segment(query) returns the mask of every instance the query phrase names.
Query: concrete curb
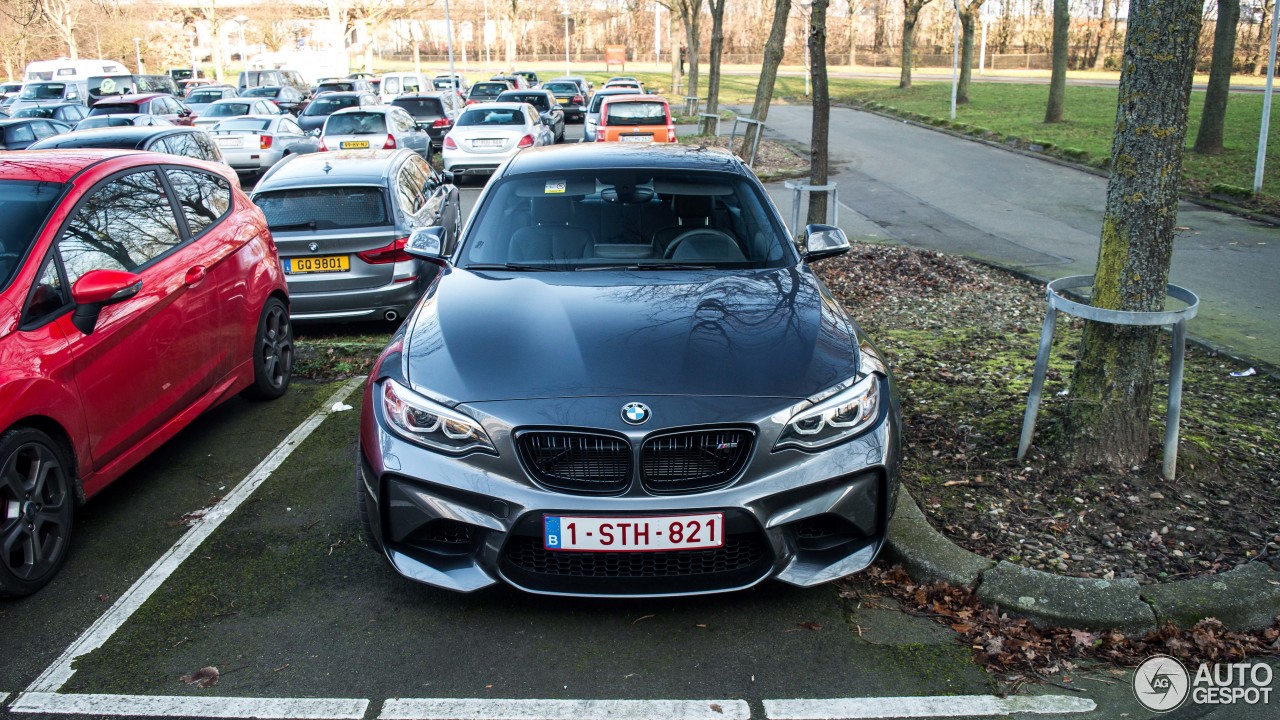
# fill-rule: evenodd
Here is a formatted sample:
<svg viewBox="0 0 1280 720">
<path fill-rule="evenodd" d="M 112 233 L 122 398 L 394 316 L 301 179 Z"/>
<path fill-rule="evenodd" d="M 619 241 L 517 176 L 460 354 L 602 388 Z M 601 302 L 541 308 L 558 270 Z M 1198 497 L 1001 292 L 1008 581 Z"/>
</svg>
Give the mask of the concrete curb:
<svg viewBox="0 0 1280 720">
<path fill-rule="evenodd" d="M 1180 581 L 1142 586 L 1132 579 L 1106 580 L 1067 577 L 1031 569 L 1003 561 L 999 563 L 961 548 L 932 527 L 904 486 L 900 490 L 897 511 L 889 526 L 885 553 L 890 562 L 901 563 L 913 580 L 924 583 L 939 581 L 975 589 L 978 600 L 1042 626 L 1054 626 L 1092 630 L 1118 630 L 1128 634 L 1143 635 L 1170 621 L 1183 629 L 1207 618 L 1217 618 L 1228 630 L 1259 631 L 1272 626 L 1280 615 L 1280 572 L 1261 562 L 1252 562 L 1225 573 Z"/>
</svg>

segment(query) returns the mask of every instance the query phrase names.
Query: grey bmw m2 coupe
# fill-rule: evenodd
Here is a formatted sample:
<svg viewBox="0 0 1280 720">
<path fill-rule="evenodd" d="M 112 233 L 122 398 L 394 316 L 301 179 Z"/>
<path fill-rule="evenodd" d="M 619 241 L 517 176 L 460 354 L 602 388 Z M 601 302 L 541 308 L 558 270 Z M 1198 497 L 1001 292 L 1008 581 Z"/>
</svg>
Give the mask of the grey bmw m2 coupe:
<svg viewBox="0 0 1280 720">
<path fill-rule="evenodd" d="M 884 359 L 808 265 L 849 250 L 839 228 L 810 224 L 795 242 L 754 174 L 728 152 L 700 148 L 619 143 L 541 148 L 520 153 L 500 168 L 483 192 L 457 245 L 436 227 L 416 231 L 405 250 L 442 268 L 373 367 L 363 399 L 356 491 L 359 516 L 370 539 L 401 576 L 464 593 L 502 582 L 532 593 L 586 596 L 669 596 L 732 591 L 775 579 L 798 586 L 813 586 L 865 569 L 882 547 L 895 506 L 901 448 L 901 418 L 895 386 Z"/>
</svg>

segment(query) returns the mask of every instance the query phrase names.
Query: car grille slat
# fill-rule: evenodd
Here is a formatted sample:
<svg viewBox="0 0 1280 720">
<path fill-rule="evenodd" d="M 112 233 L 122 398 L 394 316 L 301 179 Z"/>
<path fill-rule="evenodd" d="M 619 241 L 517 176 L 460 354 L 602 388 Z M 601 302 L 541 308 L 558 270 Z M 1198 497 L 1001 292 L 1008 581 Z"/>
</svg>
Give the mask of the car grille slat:
<svg viewBox="0 0 1280 720">
<path fill-rule="evenodd" d="M 553 489 L 567 492 L 593 494 L 612 494 L 625 490 L 630 482 L 631 455 L 629 443 L 625 439 L 607 435 L 585 433 L 533 431 L 521 434 L 517 440 L 521 458 L 530 474 L 540 483 Z"/>
<path fill-rule="evenodd" d="M 653 493 L 689 493 L 707 490 L 729 483 L 740 472 L 750 455 L 754 440 L 754 434 L 744 429 L 703 429 L 666 434 L 649 438 L 642 445 L 640 478 L 645 488 Z"/>
<path fill-rule="evenodd" d="M 728 535 L 723 547 L 715 549 L 648 552 L 571 552 L 546 550 L 539 538 L 515 537 L 506 546 L 506 560 L 523 571 L 538 575 L 584 578 L 667 578 L 734 573 L 757 566 L 769 551 L 758 533 Z"/>
</svg>

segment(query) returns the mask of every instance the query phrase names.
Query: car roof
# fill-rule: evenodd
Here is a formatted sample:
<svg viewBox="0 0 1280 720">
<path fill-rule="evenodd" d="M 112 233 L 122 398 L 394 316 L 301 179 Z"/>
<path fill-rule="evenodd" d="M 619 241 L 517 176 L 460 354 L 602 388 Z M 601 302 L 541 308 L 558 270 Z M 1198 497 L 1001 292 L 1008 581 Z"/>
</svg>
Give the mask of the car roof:
<svg viewBox="0 0 1280 720">
<path fill-rule="evenodd" d="M 61 150 L 38 150 L 6 151 L 0 158 L 0 179 L 66 183 L 89 167 L 112 158 L 128 155 L 140 155 L 136 152 L 114 149 L 78 149 L 73 151 Z M 147 153 L 141 155 L 148 156 L 153 154 Z"/>
<path fill-rule="evenodd" d="M 136 103 L 160 97 L 169 96 L 168 93 L 163 93 L 153 92 L 151 93 L 140 93 L 128 94 L 117 96 L 110 96 L 109 100 L 105 99 L 94 104 L 97 105 L 124 104 Z"/>
<path fill-rule="evenodd" d="M 353 184 L 372 184 L 385 185 L 393 170 L 415 153 L 406 147 L 395 150 L 345 150 L 293 155 L 286 161 L 277 165 L 255 188 L 254 193 L 298 187 Z"/>
<path fill-rule="evenodd" d="M 699 170 L 746 175 L 750 174 L 741 160 L 724 149 L 675 144 L 587 143 L 571 144 L 529 148 L 518 153 L 507 163 L 503 177 L 522 174 L 575 170 L 624 169 L 650 169 Z"/>
<path fill-rule="evenodd" d="M 128 149 L 137 149 L 155 136 L 182 133 L 205 132 L 197 128 L 173 125 L 167 126 L 121 126 L 86 129 L 47 138 L 41 141 L 60 147 L 102 147 Z"/>
<path fill-rule="evenodd" d="M 667 105 L 667 99 L 663 96 L 641 93 L 633 93 L 629 94 L 610 95 L 606 96 L 603 102 L 608 104 L 612 104 L 622 102 L 660 102 Z"/>
<path fill-rule="evenodd" d="M 440 99 L 445 96 L 447 91 L 437 91 L 433 92 L 423 92 L 402 94 L 393 99 L 391 105 L 397 100 L 408 99 L 422 99 L 426 98 L 435 99 Z"/>
<path fill-rule="evenodd" d="M 466 111 L 481 110 L 487 111 L 497 109 L 505 110 L 516 109 L 521 109 L 529 104 L 522 102 L 505 102 L 494 102 L 475 105 L 466 108 Z"/>
<path fill-rule="evenodd" d="M 327 97 L 349 97 L 370 96 L 373 94 L 365 91 L 364 91 L 329 91 L 322 94 Z"/>
<path fill-rule="evenodd" d="M 367 113 L 372 112 L 386 114 L 397 107 L 387 104 L 377 104 L 373 105 L 356 106 L 339 109 L 330 116 L 344 114 Z M 402 110 L 404 108 L 397 108 Z"/>
</svg>

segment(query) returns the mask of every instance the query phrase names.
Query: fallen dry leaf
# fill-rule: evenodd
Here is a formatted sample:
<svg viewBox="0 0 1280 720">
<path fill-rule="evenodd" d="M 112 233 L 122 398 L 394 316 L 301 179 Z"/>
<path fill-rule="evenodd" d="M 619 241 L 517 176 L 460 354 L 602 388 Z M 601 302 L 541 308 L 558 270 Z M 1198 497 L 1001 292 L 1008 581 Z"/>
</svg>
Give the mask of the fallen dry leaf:
<svg viewBox="0 0 1280 720">
<path fill-rule="evenodd" d="M 216 685 L 219 678 L 219 670 L 215 667 L 209 666 L 200 669 L 189 675 L 185 675 L 181 676 L 181 680 L 187 684 L 196 686 L 200 688 L 208 688 Z"/>
</svg>

